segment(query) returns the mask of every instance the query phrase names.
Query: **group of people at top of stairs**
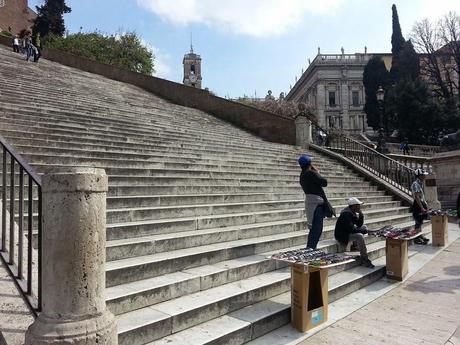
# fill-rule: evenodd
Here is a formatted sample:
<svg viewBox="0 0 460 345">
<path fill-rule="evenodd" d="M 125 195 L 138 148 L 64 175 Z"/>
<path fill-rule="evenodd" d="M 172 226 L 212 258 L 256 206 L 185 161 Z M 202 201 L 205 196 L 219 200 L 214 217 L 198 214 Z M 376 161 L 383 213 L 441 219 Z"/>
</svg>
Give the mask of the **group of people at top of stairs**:
<svg viewBox="0 0 460 345">
<path fill-rule="evenodd" d="M 27 31 L 24 37 L 21 40 L 16 34 L 13 38 L 12 44 L 13 46 L 13 51 L 17 53 L 23 53 L 26 57 L 26 61 L 32 60 L 37 63 L 41 55 L 41 42 L 40 33 L 38 33 L 33 37 L 30 31 Z"/>
<path fill-rule="evenodd" d="M 316 249 L 318 243 L 323 229 L 323 221 L 325 217 L 332 217 L 335 213 L 327 198 L 323 189 L 328 184 L 326 178 L 322 177 L 312 163 L 312 157 L 305 155 L 299 157 L 298 162 L 301 168 L 300 180 L 300 184 L 305 194 L 305 209 L 309 231 L 307 245 L 307 249 Z M 351 197 L 348 201 L 348 206 L 341 211 L 336 223 L 334 232 L 334 236 L 339 246 L 339 251 L 344 251 L 350 242 L 356 243 L 360 253 L 361 264 L 366 267 L 375 268 L 368 256 L 367 250 L 364 237 L 368 232 L 367 228 L 364 224 L 364 216 L 360 206 L 364 203 L 355 197 Z M 426 202 L 423 190 L 423 181 L 427 173 L 421 169 L 417 169 L 415 173 L 417 177 L 411 188 L 414 196 L 414 203 L 412 209 L 416 229 L 421 229 L 423 221 L 426 218 L 427 210 Z M 417 244 L 428 244 L 428 239 L 422 235 L 417 238 Z"/>
</svg>

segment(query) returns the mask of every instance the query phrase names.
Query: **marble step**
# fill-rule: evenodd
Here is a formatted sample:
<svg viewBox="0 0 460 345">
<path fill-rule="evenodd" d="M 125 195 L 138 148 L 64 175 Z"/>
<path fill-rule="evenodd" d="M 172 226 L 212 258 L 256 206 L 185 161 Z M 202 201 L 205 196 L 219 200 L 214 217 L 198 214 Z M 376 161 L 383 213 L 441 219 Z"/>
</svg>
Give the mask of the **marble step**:
<svg viewBox="0 0 460 345">
<path fill-rule="evenodd" d="M 118 285 L 107 288 L 106 294 L 107 298 L 107 305 L 114 314 L 118 315 L 196 292 L 205 290 L 278 269 L 285 268 L 286 264 L 269 259 L 272 254 L 287 250 L 304 248 L 306 244 L 302 244 L 254 255 L 228 260 L 209 265 L 205 265 L 166 274 L 160 276 Z M 385 254 L 384 247 L 379 238 L 373 237 L 365 237 L 367 245 L 369 257 L 373 259 Z M 336 252 L 336 242 L 328 238 L 320 241 L 318 248 L 329 251 Z M 330 272 L 346 270 L 358 264 L 354 262 L 338 267 Z M 352 255 L 359 255 L 359 252 L 353 252 Z"/>
<path fill-rule="evenodd" d="M 294 245 L 305 243 L 305 232 L 295 231 L 288 233 L 284 233 L 257 237 L 216 243 L 208 245 L 179 249 L 178 250 L 128 258 L 108 262 L 107 267 L 106 278 L 107 286 L 112 286 L 141 279 L 149 278 L 183 269 L 190 268 L 206 264 L 210 264 L 243 256 L 252 255 L 271 250 L 288 247 Z M 409 222 L 412 217 L 408 214 L 383 217 L 378 221 L 375 219 L 376 227 L 387 224 L 391 224 L 395 222 Z M 333 225 L 330 223 L 325 226 Z M 143 247 L 138 250 L 144 250 Z M 369 218 L 368 222 L 372 222 Z"/>
<path fill-rule="evenodd" d="M 159 303 L 149 307 L 136 310 L 118 316 L 119 345 L 128 344 L 141 344 L 158 339 L 167 335 L 176 333 L 205 322 L 241 309 L 249 305 L 253 305 L 286 292 L 290 290 L 290 270 L 286 268 L 257 275 L 234 283 L 230 283 L 214 288 L 177 298 L 173 300 Z M 347 285 L 364 285 L 357 282 L 361 280 L 374 281 L 383 276 L 383 266 L 363 272 L 360 266 L 345 272 L 336 273 L 337 281 L 345 280 L 348 284 L 334 284 L 333 275 L 329 284 L 331 300 Z M 349 278 L 353 269 L 356 273 L 353 280 L 340 278 L 348 272 Z M 374 279 L 365 279 L 372 274 Z M 339 291 L 333 291 L 335 286 Z"/>
</svg>

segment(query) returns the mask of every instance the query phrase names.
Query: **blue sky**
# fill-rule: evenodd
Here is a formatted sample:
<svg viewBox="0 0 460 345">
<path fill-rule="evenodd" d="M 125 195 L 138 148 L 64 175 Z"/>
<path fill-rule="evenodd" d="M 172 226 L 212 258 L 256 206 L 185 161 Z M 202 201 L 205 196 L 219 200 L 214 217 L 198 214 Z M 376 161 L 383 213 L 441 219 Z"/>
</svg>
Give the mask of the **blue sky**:
<svg viewBox="0 0 460 345">
<path fill-rule="evenodd" d="M 252 96 L 256 93 L 258 97 L 264 96 L 269 88 L 275 95 L 288 91 L 289 87 L 307 66 L 309 57 L 313 61 L 319 45 L 322 53 L 332 54 L 339 53 L 342 45 L 347 53 L 363 52 L 366 45 L 369 52 L 388 52 L 391 48 L 391 4 L 396 3 L 403 33 L 407 39 L 415 21 L 425 18 L 435 19 L 450 10 L 460 13 L 460 0 L 405 0 L 397 1 L 375 0 L 177 0 L 66 0 L 73 12 L 65 16 L 66 26 L 70 32 L 98 30 L 107 33 L 135 30 L 155 52 L 157 76 L 182 83 L 182 57 L 189 49 L 191 31 L 195 51 L 202 56 L 203 87 L 207 87 L 220 96 L 238 97 L 244 94 Z M 30 7 L 41 4 L 43 0 L 29 0 Z"/>
</svg>

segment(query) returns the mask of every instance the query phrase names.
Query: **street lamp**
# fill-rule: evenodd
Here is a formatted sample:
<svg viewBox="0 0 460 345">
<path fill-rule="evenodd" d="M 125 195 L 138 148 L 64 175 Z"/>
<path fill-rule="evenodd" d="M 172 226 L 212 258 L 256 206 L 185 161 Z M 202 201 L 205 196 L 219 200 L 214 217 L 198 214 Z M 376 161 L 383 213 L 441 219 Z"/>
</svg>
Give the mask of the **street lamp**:
<svg viewBox="0 0 460 345">
<path fill-rule="evenodd" d="M 388 147 L 387 149 L 384 134 L 383 124 L 384 108 L 383 110 L 385 92 L 381 85 L 379 87 L 376 93 L 377 99 L 379 106 L 379 138 L 378 140 L 377 151 L 384 154 L 389 152 Z"/>
</svg>

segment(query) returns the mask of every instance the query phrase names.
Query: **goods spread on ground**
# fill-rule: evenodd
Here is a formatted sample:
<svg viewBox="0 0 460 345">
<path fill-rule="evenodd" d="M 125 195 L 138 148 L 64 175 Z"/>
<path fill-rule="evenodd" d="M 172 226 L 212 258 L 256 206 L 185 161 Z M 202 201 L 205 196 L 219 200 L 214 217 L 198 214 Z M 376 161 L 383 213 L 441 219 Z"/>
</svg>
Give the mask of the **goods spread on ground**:
<svg viewBox="0 0 460 345">
<path fill-rule="evenodd" d="M 285 262 L 322 267 L 349 262 L 354 260 L 355 256 L 333 253 L 327 253 L 322 250 L 304 249 L 298 249 L 300 250 L 295 250 L 283 252 L 276 254 L 272 255 L 272 259 L 283 261 Z"/>
<path fill-rule="evenodd" d="M 449 209 L 445 210 L 437 209 L 439 210 L 428 210 L 427 214 L 430 216 L 444 216 L 453 217 L 457 217 L 457 212 L 458 211 Z"/>
<path fill-rule="evenodd" d="M 369 234 L 371 234 L 375 236 L 394 239 L 411 239 L 416 237 L 421 234 L 421 230 L 417 230 L 413 227 L 396 228 L 390 225 L 389 226 L 385 226 L 375 231 L 370 231 Z"/>
</svg>

